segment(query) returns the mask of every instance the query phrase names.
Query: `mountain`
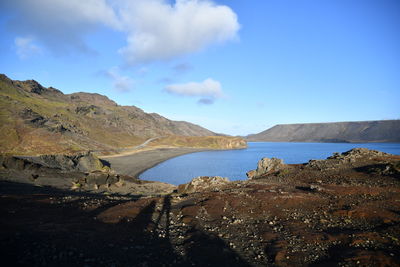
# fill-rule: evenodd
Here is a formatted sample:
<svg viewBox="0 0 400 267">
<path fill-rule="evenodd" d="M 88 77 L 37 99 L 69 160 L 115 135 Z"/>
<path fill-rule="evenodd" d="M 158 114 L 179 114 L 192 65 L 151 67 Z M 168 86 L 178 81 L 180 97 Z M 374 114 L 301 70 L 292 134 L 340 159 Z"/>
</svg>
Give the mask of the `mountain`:
<svg viewBox="0 0 400 267">
<path fill-rule="evenodd" d="M 0 74 L 0 153 L 19 154 L 64 153 L 72 153 L 87 150 L 113 150 L 137 145 L 152 137 L 169 136 L 214 136 L 219 135 L 195 124 L 182 121 L 173 121 L 154 113 L 146 113 L 142 110 L 134 106 L 120 106 L 105 96 L 91 93 L 82 93 L 64 94 L 60 91 L 52 87 L 46 88 L 34 80 L 22 81 L 16 81 L 9 79 L 6 75 Z"/>
<path fill-rule="evenodd" d="M 257 134 L 248 135 L 246 138 L 247 141 L 258 141 L 281 142 L 362 142 L 400 142 L 400 120 L 381 120 L 379 121 L 340 122 L 330 123 L 289 124 L 277 125 L 271 128 Z"/>
</svg>

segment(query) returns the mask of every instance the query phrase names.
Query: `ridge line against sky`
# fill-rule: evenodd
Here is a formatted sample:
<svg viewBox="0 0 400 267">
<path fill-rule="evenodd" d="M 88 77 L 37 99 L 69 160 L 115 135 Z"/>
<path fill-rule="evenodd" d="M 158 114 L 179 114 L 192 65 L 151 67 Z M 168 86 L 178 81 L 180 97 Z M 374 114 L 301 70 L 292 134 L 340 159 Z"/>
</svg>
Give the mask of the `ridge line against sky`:
<svg viewBox="0 0 400 267">
<path fill-rule="evenodd" d="M 122 105 L 135 105 L 149 112 L 156 112 L 171 119 L 190 121 L 216 132 L 238 135 L 260 132 L 276 124 L 393 119 L 400 119 L 400 74 L 400 2 L 395 0 L 279 0 L 262 1 L 194 0 L 15 0 L 0 2 L 0 51 L 1 55 L 0 72 L 19 80 L 34 79 L 46 86 L 53 86 L 67 93 L 82 91 L 104 94 Z"/>
</svg>

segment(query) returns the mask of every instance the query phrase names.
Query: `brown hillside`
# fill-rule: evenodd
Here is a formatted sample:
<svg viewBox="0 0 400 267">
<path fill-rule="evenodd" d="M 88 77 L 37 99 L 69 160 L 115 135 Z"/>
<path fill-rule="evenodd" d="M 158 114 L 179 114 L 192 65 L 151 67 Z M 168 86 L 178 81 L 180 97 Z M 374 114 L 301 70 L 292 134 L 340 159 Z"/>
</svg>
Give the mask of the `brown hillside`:
<svg viewBox="0 0 400 267">
<path fill-rule="evenodd" d="M 173 121 L 154 113 L 146 113 L 142 110 L 134 106 L 119 106 L 113 101 L 102 95 L 81 92 L 67 95 L 52 87 L 46 88 L 34 80 L 22 81 L 13 81 L 4 75 L 0 75 L 0 153 L 15 154 L 72 153 L 88 150 L 103 151 L 118 151 L 118 149 L 135 146 L 152 137 L 175 135 L 184 136 L 212 136 L 217 134 L 197 125 L 181 121 Z"/>
</svg>

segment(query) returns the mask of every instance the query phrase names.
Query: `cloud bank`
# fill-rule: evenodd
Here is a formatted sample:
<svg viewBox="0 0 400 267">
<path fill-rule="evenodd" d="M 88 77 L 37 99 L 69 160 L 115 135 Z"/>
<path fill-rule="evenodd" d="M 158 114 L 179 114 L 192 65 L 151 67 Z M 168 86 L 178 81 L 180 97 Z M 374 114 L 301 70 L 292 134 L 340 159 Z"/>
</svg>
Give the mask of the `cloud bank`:
<svg viewBox="0 0 400 267">
<path fill-rule="evenodd" d="M 165 87 L 165 91 L 171 94 L 180 96 L 201 97 L 198 101 L 199 104 L 204 104 L 209 105 L 214 103 L 215 99 L 223 97 L 222 87 L 220 83 L 210 78 L 209 78 L 201 82 L 192 82 L 180 84 L 172 84 Z"/>
<path fill-rule="evenodd" d="M 137 0 L 126 3 L 126 6 L 120 10 L 123 24 L 128 33 L 127 46 L 121 49 L 120 52 L 128 62 L 132 64 L 171 59 L 177 56 L 198 51 L 213 43 L 223 42 L 234 38 L 239 28 L 236 14 L 228 6 L 217 5 L 210 1 L 188 0 L 177 0 L 173 6 L 162 0 Z"/>
<path fill-rule="evenodd" d="M 201 50 L 212 44 L 224 42 L 235 38 L 240 27 L 236 15 L 229 7 L 205 0 L 177 0 L 172 4 L 165 0 L 34 0 L 14 0 L 0 2 L 0 11 L 12 10 L 15 16 L 9 21 L 10 28 L 22 36 L 32 36 L 52 50 L 59 53 L 71 50 L 90 52 L 91 50 L 84 41 L 87 35 L 102 27 L 106 27 L 125 33 L 126 45 L 118 51 L 127 63 L 132 65 L 167 60 Z"/>
<path fill-rule="evenodd" d="M 7 15 L 12 14 L 14 15 L 8 23 L 10 29 L 19 35 L 32 36 L 45 45 L 51 50 L 59 54 L 74 50 L 85 52 L 93 51 L 86 44 L 84 39 L 87 34 L 92 32 L 100 26 L 104 25 L 116 29 L 121 28 L 120 24 L 112 7 L 104 0 L 87 0 L 83 1 L 79 0 L 14 0 L 12 1 L 1 1 L 0 6 L 0 10 L 6 11 L 11 10 Z"/>
</svg>

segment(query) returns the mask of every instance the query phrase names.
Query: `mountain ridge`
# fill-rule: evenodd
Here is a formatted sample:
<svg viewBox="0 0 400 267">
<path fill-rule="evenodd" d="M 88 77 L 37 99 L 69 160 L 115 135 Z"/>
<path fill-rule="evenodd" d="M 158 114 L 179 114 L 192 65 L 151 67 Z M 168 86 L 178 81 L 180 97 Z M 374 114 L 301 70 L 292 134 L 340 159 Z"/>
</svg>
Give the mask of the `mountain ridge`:
<svg viewBox="0 0 400 267">
<path fill-rule="evenodd" d="M 137 145 L 150 138 L 162 136 L 217 136 L 221 135 L 193 123 L 170 120 L 156 113 L 147 113 L 135 106 L 121 106 L 106 96 L 95 93 L 80 92 L 69 94 L 65 94 L 53 87 L 44 87 L 35 80 L 19 81 L 10 80 L 6 75 L 0 74 L 0 153 L 15 154 L 71 153 L 94 150 L 115 152 L 119 149 Z"/>
<path fill-rule="evenodd" d="M 248 141 L 285 142 L 345 142 L 349 143 L 366 142 L 400 142 L 400 120 L 371 120 L 367 121 L 330 122 L 326 123 L 307 123 L 285 124 L 279 124 L 259 133 L 249 135 L 244 138 Z"/>
</svg>

